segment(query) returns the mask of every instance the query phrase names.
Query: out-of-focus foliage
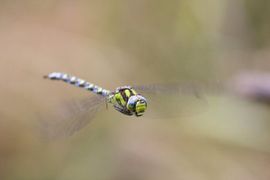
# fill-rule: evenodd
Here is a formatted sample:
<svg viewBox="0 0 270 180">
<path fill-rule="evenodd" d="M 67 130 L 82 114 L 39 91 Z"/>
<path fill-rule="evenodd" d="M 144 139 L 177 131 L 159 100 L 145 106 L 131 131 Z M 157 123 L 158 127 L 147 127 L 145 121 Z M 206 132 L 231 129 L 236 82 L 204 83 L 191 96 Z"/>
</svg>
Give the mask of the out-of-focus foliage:
<svg viewBox="0 0 270 180">
<path fill-rule="evenodd" d="M 173 118 L 135 118 L 123 116 L 111 108 L 101 111 L 90 125 L 70 138 L 46 142 L 39 134 L 39 117 L 57 111 L 63 102 L 92 96 L 87 92 L 63 84 L 43 80 L 42 76 L 52 71 L 62 71 L 76 75 L 106 88 L 113 89 L 118 86 L 156 83 L 199 82 L 219 82 L 226 84 L 243 70 L 247 72 L 270 71 L 269 54 L 270 26 L 269 21 L 270 3 L 266 0 L 257 1 L 247 0 L 221 0 L 217 1 L 173 0 L 166 1 L 156 0 L 116 0 L 112 1 L 84 0 L 73 1 L 9 0 L 0 0 L 0 63 L 2 84 L 0 90 L 0 179 L 55 179 L 59 180 L 78 179 L 138 180 L 147 179 L 215 179 L 269 179 L 270 153 L 270 123 L 269 106 L 225 94 L 208 94 L 198 103 L 184 103 L 191 112 L 189 116 L 177 116 Z M 181 96 L 174 98 L 181 103 Z M 206 107 L 197 108 L 201 104 Z"/>
</svg>

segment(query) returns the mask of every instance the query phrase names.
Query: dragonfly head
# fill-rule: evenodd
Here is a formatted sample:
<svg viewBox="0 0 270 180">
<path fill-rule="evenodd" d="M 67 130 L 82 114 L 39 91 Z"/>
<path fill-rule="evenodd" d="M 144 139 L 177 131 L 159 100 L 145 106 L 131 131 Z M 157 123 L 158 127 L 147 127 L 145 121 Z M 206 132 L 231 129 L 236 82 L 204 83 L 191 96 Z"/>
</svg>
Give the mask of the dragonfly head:
<svg viewBox="0 0 270 180">
<path fill-rule="evenodd" d="M 147 102 L 145 98 L 143 96 L 139 95 L 134 95 L 130 97 L 127 103 L 127 107 L 130 111 L 134 112 L 136 116 L 142 116 L 145 111 L 147 107 Z"/>
</svg>

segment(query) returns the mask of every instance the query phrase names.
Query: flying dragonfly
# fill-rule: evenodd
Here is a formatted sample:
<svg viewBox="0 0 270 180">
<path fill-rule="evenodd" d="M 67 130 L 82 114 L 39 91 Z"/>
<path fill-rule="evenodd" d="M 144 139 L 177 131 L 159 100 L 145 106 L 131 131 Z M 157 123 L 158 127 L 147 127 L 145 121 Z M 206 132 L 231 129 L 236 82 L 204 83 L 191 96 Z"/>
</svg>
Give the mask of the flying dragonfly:
<svg viewBox="0 0 270 180">
<path fill-rule="evenodd" d="M 140 117 L 147 113 L 148 102 L 152 102 L 151 108 L 159 108 L 154 106 L 155 103 L 161 105 L 159 111 L 164 111 L 165 107 L 164 102 L 152 103 L 153 102 L 152 98 L 148 99 L 136 91 L 142 92 L 146 94 L 152 93 L 158 96 L 164 94 L 168 95 L 177 93 L 186 94 L 191 94 L 195 97 L 199 97 L 201 90 L 198 86 L 190 85 L 182 85 L 182 86 L 171 84 L 173 85 L 164 85 L 158 84 L 142 86 L 124 86 L 118 87 L 113 91 L 108 90 L 96 85 L 74 76 L 65 73 L 59 72 L 53 72 L 43 77 L 52 80 L 58 80 L 84 89 L 98 95 L 84 100 L 78 103 L 74 103 L 67 105 L 64 109 L 62 113 L 62 118 L 57 117 L 52 121 L 42 121 L 42 128 L 46 131 L 45 133 L 51 137 L 64 136 L 69 136 L 73 134 L 88 124 L 94 117 L 96 113 L 104 102 L 107 104 L 105 106 L 112 105 L 114 109 L 121 113 L 125 115 L 130 116 Z M 170 101 L 167 95 L 165 101 Z"/>
<path fill-rule="evenodd" d="M 74 76 L 71 76 L 67 74 L 58 72 L 54 72 L 44 77 L 53 80 L 61 80 L 68 83 L 85 89 L 103 97 L 106 101 L 107 103 L 112 104 L 115 109 L 120 112 L 126 115 L 132 116 L 133 115 L 138 116 L 136 117 L 142 116 L 147 108 L 147 102 L 146 98 L 139 94 L 130 86 L 125 86 L 119 87 L 114 91 L 112 91 L 105 89 L 81 79 Z"/>
</svg>

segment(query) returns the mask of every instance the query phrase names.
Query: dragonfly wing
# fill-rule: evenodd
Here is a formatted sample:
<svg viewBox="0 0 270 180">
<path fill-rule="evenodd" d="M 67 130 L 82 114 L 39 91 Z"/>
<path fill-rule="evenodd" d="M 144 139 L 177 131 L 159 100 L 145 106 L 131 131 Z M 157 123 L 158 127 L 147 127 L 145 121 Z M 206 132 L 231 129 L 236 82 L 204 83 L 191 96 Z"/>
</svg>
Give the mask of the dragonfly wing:
<svg viewBox="0 0 270 180">
<path fill-rule="evenodd" d="M 46 115 L 46 118 L 42 117 L 40 121 L 42 135 L 47 139 L 50 139 L 66 137 L 73 135 L 73 134 L 81 129 L 91 122 L 95 116 L 97 112 L 102 106 L 105 101 L 105 98 L 97 96 L 93 96 L 93 97 L 79 101 L 74 101 L 66 103 L 53 114 Z"/>
<path fill-rule="evenodd" d="M 158 95 L 163 94 L 185 95 L 190 96 L 200 97 L 204 95 L 205 94 L 215 94 L 224 93 L 224 88 L 220 82 L 216 81 L 217 82 L 205 83 L 195 83 L 197 82 L 189 83 L 173 83 L 157 84 L 141 85 L 137 86 L 133 86 L 133 88 L 142 93 L 154 94 Z"/>
<path fill-rule="evenodd" d="M 160 118 L 175 117 L 180 115 L 184 115 L 184 116 L 193 114 L 197 114 L 197 110 L 202 111 L 201 107 L 205 107 L 207 103 L 205 96 L 208 93 L 212 91 L 217 92 L 220 90 L 217 87 L 213 86 L 212 90 L 210 85 L 203 85 L 192 83 L 184 83 L 182 84 L 155 84 L 139 86 L 133 86 L 133 88 L 146 98 L 148 102 L 148 107 L 147 111 L 145 115 L 152 118 Z"/>
</svg>

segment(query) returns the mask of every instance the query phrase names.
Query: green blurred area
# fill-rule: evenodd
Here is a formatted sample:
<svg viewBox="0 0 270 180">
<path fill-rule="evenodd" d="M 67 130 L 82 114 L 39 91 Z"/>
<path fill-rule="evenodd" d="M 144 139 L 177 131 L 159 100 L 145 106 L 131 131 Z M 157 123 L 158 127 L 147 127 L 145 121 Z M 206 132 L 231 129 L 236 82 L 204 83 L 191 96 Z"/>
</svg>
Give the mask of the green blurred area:
<svg viewBox="0 0 270 180">
<path fill-rule="evenodd" d="M 62 83 L 55 83 L 43 80 L 43 75 L 56 71 L 71 73 L 106 88 L 113 89 L 122 85 L 129 85 L 191 81 L 219 81 L 225 83 L 241 71 L 266 71 L 270 69 L 269 56 L 270 28 L 269 19 L 270 5 L 267 0 L 256 1 L 246 0 L 238 1 L 226 0 L 212 1 L 179 0 L 161 1 L 153 0 L 77 1 L 66 1 L 0 0 L 0 61 L 2 85 L 0 89 L 0 180 L 13 179 L 23 180 L 40 179 L 48 180 L 89 179 L 106 180 L 177 179 L 238 179 L 269 179 L 270 153 L 270 134 L 269 107 L 223 95 L 208 95 L 205 102 L 192 103 L 182 102 L 190 115 L 170 118 L 132 118 L 124 116 L 110 108 L 99 112 L 93 122 L 72 137 L 46 142 L 40 137 L 38 117 L 54 111 L 66 101 L 89 97 L 89 93 Z M 206 106 L 201 109 L 197 107 L 198 103 Z M 174 97 L 180 104 L 182 97 Z"/>
</svg>

